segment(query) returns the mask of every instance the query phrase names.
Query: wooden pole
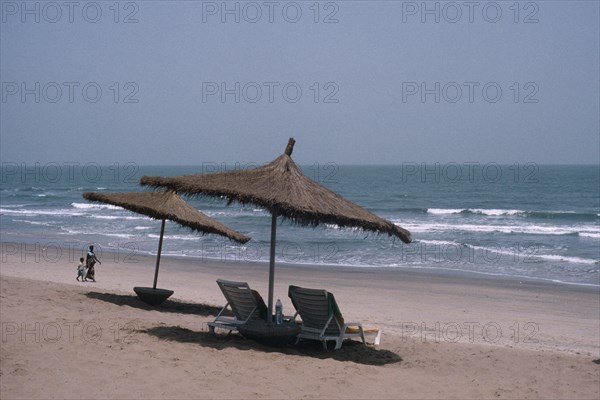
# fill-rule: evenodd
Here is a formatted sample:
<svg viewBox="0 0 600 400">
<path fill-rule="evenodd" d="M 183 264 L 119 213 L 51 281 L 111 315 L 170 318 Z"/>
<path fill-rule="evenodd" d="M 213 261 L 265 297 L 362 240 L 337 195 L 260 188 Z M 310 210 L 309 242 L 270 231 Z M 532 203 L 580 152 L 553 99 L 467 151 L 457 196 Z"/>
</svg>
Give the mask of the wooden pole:
<svg viewBox="0 0 600 400">
<path fill-rule="evenodd" d="M 295 140 L 294 138 L 290 138 L 284 152 L 286 155 L 291 156 L 293 151 L 294 143 L 295 145 Z"/>
<path fill-rule="evenodd" d="M 274 283 L 275 254 L 276 242 L 276 235 L 277 215 L 276 211 L 272 213 L 271 234 L 270 254 L 269 277 L 269 282 L 268 305 L 268 311 L 267 315 L 268 323 L 271 323 L 273 312 L 273 305 Z"/>
<path fill-rule="evenodd" d="M 155 271 L 153 287 L 153 289 L 156 289 L 158 276 L 160 262 L 162 247 L 163 238 L 165 226 L 165 219 L 162 220 L 161 229 L 157 257 Z"/>
</svg>

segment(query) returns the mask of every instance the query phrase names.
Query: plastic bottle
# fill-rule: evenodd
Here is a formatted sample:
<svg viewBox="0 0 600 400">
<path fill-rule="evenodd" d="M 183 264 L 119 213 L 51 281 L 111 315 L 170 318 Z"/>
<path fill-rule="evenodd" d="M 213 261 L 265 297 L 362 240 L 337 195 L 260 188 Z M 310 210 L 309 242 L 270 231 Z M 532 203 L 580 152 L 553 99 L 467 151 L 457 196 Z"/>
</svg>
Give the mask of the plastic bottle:
<svg viewBox="0 0 600 400">
<path fill-rule="evenodd" d="M 283 313 L 282 304 L 279 298 L 276 303 L 276 308 L 275 306 L 276 313 L 275 311 L 276 317 L 276 324 L 280 325 L 281 324 L 283 323 Z"/>
</svg>

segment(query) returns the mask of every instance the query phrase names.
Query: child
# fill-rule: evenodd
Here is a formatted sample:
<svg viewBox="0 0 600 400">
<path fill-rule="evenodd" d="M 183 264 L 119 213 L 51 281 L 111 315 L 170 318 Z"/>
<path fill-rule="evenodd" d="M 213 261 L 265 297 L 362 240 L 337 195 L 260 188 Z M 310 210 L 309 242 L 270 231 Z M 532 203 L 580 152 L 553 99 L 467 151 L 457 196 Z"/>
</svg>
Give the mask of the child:
<svg viewBox="0 0 600 400">
<path fill-rule="evenodd" d="M 84 259 L 82 256 L 80 259 L 80 262 L 77 268 L 77 275 L 76 280 L 79 281 L 79 277 L 81 277 L 81 281 L 83 282 L 85 278 L 86 274 L 85 267 Z"/>
</svg>

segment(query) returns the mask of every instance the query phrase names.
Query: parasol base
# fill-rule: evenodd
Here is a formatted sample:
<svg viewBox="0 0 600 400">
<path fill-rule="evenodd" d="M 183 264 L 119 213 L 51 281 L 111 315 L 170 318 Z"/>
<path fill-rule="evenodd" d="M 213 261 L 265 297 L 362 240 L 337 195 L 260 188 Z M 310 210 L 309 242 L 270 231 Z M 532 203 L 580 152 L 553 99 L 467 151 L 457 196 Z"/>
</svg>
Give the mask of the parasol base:
<svg viewBox="0 0 600 400">
<path fill-rule="evenodd" d="M 275 347 L 285 347 L 294 344 L 298 335 L 300 332 L 300 326 L 293 321 L 286 321 L 282 324 L 269 323 L 261 320 L 252 320 L 239 326 L 238 331 L 245 337 L 256 341 L 264 345 Z"/>
<path fill-rule="evenodd" d="M 140 299 L 141 300 L 146 303 L 153 306 L 157 306 L 164 302 L 168 298 L 174 293 L 174 291 L 165 289 L 155 289 L 148 287 L 134 287 L 133 289 Z"/>
</svg>

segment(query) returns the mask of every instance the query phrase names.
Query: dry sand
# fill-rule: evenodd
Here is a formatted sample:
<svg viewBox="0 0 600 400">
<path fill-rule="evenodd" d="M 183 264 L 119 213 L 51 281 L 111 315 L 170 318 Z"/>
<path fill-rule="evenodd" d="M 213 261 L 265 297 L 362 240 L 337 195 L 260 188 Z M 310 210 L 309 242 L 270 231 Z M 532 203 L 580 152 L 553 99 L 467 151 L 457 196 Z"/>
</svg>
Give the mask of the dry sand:
<svg viewBox="0 0 600 400">
<path fill-rule="evenodd" d="M 275 296 L 283 301 L 285 314 L 294 312 L 286 293 L 288 284 L 327 289 L 334 293 L 346 318 L 383 328 L 382 343 L 378 348 L 347 341 L 340 351 L 324 352 L 317 342 L 304 342 L 293 348 L 268 348 L 236 334 L 209 336 L 206 324 L 225 302 L 214 280 L 221 278 L 245 281 L 267 297 L 267 265 L 163 258 L 158 286 L 175 290 L 173 298 L 157 309 L 140 302 L 132 291 L 132 286 L 151 286 L 155 259 L 127 254 L 104 254 L 97 269 L 97 283 L 76 283 L 76 262 L 73 255 L 11 248 L 3 252 L 0 273 L 0 312 L 2 327 L 0 366 L 0 398 L 316 398 L 473 399 L 504 398 L 599 399 L 600 390 L 600 342 L 600 296 L 597 288 L 424 271 L 277 265 Z"/>
</svg>

